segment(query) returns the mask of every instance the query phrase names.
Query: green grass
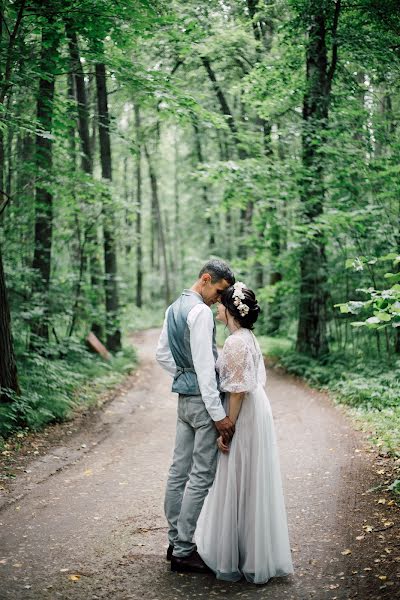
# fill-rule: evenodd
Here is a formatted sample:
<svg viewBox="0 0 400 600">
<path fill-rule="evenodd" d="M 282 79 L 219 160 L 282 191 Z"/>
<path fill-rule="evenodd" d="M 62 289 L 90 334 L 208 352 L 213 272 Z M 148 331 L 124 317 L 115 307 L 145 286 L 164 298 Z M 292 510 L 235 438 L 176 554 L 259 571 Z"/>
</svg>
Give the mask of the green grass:
<svg viewBox="0 0 400 600">
<path fill-rule="evenodd" d="M 48 358 L 38 355 L 23 355 L 18 357 L 18 365 L 20 384 L 22 391 L 21 396 L 15 396 L 13 403 L 0 405 L 0 436 L 5 437 L 23 427 L 32 430 L 38 430 L 50 422 L 58 422 L 68 419 L 74 410 L 81 406 L 89 406 L 95 403 L 100 393 L 116 385 L 133 369 L 137 362 L 135 350 L 129 346 L 117 354 L 109 361 L 105 361 L 98 356 L 87 351 L 84 345 L 72 342 L 63 358 Z"/>
<path fill-rule="evenodd" d="M 144 306 L 140 308 L 133 306 L 128 307 L 125 312 L 124 321 L 122 325 L 123 330 L 133 332 L 161 326 L 163 324 L 166 306 L 159 302 L 157 303 L 148 303 Z"/>
</svg>

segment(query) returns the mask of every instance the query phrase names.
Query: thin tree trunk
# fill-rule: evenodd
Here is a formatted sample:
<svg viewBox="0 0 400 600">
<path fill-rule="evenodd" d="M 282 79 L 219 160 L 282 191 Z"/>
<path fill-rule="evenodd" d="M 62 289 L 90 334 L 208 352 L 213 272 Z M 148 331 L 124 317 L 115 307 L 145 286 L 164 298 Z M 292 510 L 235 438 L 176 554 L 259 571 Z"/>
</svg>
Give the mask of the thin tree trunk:
<svg viewBox="0 0 400 600">
<path fill-rule="evenodd" d="M 210 206 L 210 202 L 208 196 L 208 192 L 207 185 L 203 183 L 202 188 L 202 194 L 203 206 L 206 213 L 206 223 L 208 231 L 209 239 L 209 244 L 210 252 L 212 253 L 214 249 L 215 245 L 215 236 L 213 224 L 210 214 L 209 210 Z M 197 160 L 199 165 L 202 165 L 204 161 L 201 140 L 201 136 L 200 131 L 197 120 L 193 120 L 194 137 L 196 154 Z"/>
<path fill-rule="evenodd" d="M 152 201 L 157 219 L 162 258 L 164 271 L 165 299 L 167 304 L 169 304 L 171 299 L 169 277 L 169 272 L 167 258 L 167 252 L 161 212 L 158 194 L 158 184 L 154 168 L 146 145 L 144 145 L 144 150 L 148 164 L 151 190 L 152 197 Z"/>
<path fill-rule="evenodd" d="M 400 255 L 400 199 L 399 197 L 398 204 L 398 227 L 396 239 L 397 251 Z M 395 345 L 394 350 L 396 354 L 400 354 L 400 327 L 396 327 L 395 340 Z M 400 263 L 398 263 L 397 266 L 397 272 L 400 273 Z"/>
<path fill-rule="evenodd" d="M 136 255 L 136 306 L 140 308 L 142 305 L 143 281 L 142 248 L 142 182 L 141 159 L 141 123 L 139 106 L 135 104 L 134 106 L 135 120 L 135 126 L 137 142 L 136 173 Z"/>
<path fill-rule="evenodd" d="M 36 165 L 39 176 L 36 184 L 35 197 L 36 216 L 35 223 L 35 243 L 32 267 L 36 273 L 36 279 L 33 290 L 37 293 L 44 310 L 42 317 L 36 322 L 32 322 L 31 333 L 31 347 L 37 347 L 43 341 L 49 341 L 49 299 L 51 260 L 53 216 L 53 195 L 49 185 L 49 180 L 52 176 L 53 158 L 53 143 L 50 135 L 52 131 L 53 121 L 55 82 L 55 74 L 58 56 L 59 36 L 51 22 L 46 22 L 42 29 L 41 70 L 45 75 L 40 78 L 37 102 L 37 119 L 46 136 L 36 134 Z"/>
<path fill-rule="evenodd" d="M 93 147 L 90 132 L 89 116 L 90 112 L 85 80 L 81 61 L 77 33 L 67 19 L 66 24 L 66 30 L 69 42 L 69 48 L 74 78 L 78 117 L 78 128 L 81 150 L 81 168 L 88 176 L 93 177 Z M 101 286 L 102 268 L 98 254 L 98 227 L 90 223 L 86 226 L 84 237 L 85 243 L 80 245 L 81 250 L 86 247 L 89 255 L 91 289 L 92 289 L 92 305 L 93 317 L 91 329 L 98 338 L 103 338 L 104 328 L 99 315 L 99 307 L 102 294 Z M 82 256 L 80 262 L 80 271 L 87 258 Z M 75 310 L 79 310 L 79 298 L 75 300 Z M 80 284 L 76 291 L 80 293 Z M 74 322 L 76 318 L 73 314 Z"/>
<path fill-rule="evenodd" d="M 110 351 L 117 351 L 121 349 L 121 334 L 119 326 L 119 304 L 117 274 L 117 246 L 115 236 L 116 227 L 111 200 L 111 187 L 112 175 L 110 129 L 110 123 L 108 107 L 105 63 L 96 63 L 96 81 L 99 119 L 99 135 L 102 176 L 109 186 L 103 206 L 103 225 L 104 247 L 106 318 L 106 344 Z"/>
<path fill-rule="evenodd" d="M 323 4 L 317 0 L 312 0 L 309 15 L 308 41 L 306 55 L 307 70 L 306 75 L 306 88 L 303 103 L 302 161 L 305 175 L 301 187 L 301 198 L 305 223 L 311 225 L 323 213 L 325 196 L 324 177 L 323 145 L 328 119 L 328 113 L 331 85 L 337 61 L 337 46 L 334 40 L 331 64 L 328 68 L 326 40 L 327 28 Z M 300 291 L 299 318 L 296 347 L 297 351 L 316 357 L 320 357 L 328 353 L 327 328 L 327 263 L 325 251 L 325 241 L 317 232 L 312 239 L 304 241 L 300 256 Z M 335 40 L 341 0 L 337 0 L 333 29 L 333 36 Z"/>
</svg>

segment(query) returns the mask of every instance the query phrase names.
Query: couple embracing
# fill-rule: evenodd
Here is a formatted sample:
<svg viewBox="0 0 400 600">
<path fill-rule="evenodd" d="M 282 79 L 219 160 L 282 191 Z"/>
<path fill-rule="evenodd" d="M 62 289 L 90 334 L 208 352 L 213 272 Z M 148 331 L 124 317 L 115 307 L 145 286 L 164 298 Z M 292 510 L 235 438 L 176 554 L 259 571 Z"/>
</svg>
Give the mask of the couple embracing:
<svg viewBox="0 0 400 600">
<path fill-rule="evenodd" d="M 293 572 L 275 432 L 270 405 L 264 389 L 266 374 L 261 350 L 252 330 L 260 311 L 255 294 L 242 283 L 237 282 L 229 266 L 221 260 L 210 260 L 201 270 L 197 281 L 167 309 L 156 355 L 158 361 L 173 377 L 172 391 L 179 394 L 175 449 L 169 473 L 165 497 L 165 512 L 169 526 L 167 559 L 171 560 L 171 570 L 181 572 L 214 572 L 219 580 L 237 581 L 243 577 L 253 583 L 266 583 L 271 577 L 284 576 Z M 210 306 L 218 302 L 217 319 L 226 325 L 230 333 L 218 358 L 214 319 Z"/>
</svg>

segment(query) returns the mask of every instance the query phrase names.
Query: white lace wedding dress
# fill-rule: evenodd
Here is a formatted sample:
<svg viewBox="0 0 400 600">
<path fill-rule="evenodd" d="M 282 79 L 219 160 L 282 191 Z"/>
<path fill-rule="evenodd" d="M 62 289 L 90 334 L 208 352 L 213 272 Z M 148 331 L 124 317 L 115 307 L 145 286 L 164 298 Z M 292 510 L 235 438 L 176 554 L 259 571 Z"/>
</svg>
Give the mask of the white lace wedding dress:
<svg viewBox="0 0 400 600">
<path fill-rule="evenodd" d="M 198 521 L 195 538 L 200 556 L 216 574 L 217 578 L 230 581 L 237 581 L 243 576 L 250 582 L 261 584 L 267 582 L 272 577 L 283 576 L 293 573 L 277 446 L 270 404 L 264 389 L 266 378 L 264 363 L 258 342 L 250 330 L 241 328 L 229 336 L 217 361 L 221 390 L 228 392 L 245 392 L 235 431 L 228 454 L 219 453 L 218 465 L 215 479 L 207 497 Z"/>
</svg>

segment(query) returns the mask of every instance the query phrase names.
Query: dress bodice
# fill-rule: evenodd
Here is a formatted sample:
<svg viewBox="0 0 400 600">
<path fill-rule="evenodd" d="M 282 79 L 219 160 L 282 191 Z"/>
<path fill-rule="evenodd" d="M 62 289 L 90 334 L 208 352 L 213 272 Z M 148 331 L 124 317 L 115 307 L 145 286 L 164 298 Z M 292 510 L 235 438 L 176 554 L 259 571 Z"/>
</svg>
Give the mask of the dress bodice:
<svg viewBox="0 0 400 600">
<path fill-rule="evenodd" d="M 225 343 L 216 365 L 220 378 L 220 387 L 222 391 L 229 392 L 250 392 L 257 388 L 258 385 L 264 386 L 266 381 L 266 373 L 263 358 L 260 347 L 256 338 L 250 330 L 245 328 L 240 328 L 231 334 L 227 339 Z"/>
</svg>

